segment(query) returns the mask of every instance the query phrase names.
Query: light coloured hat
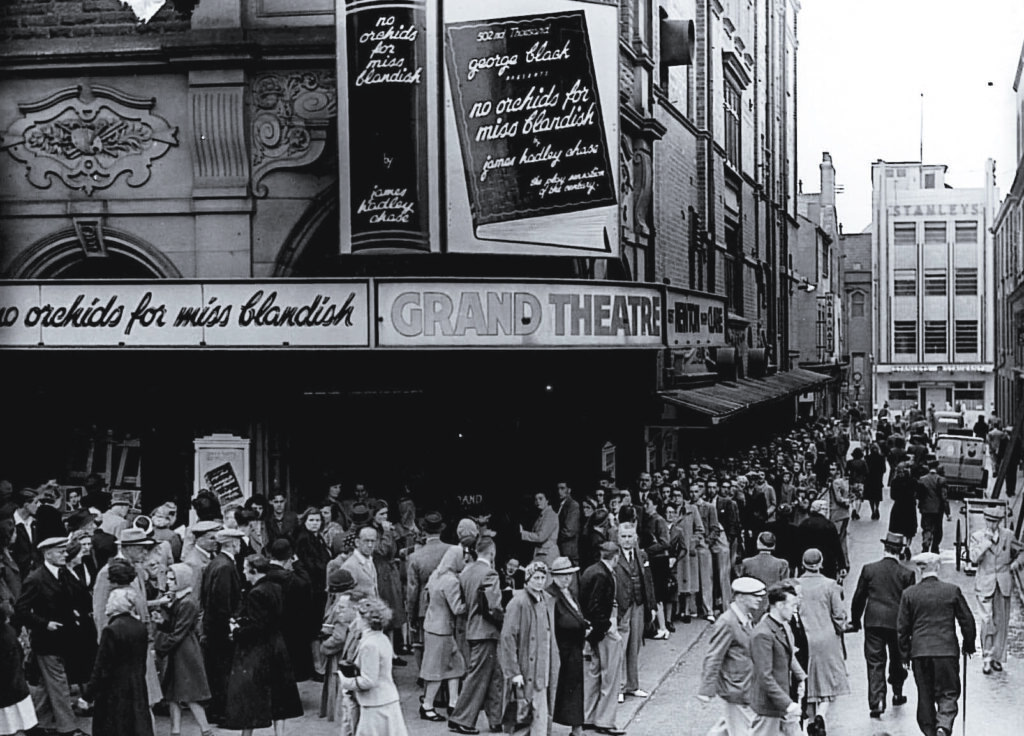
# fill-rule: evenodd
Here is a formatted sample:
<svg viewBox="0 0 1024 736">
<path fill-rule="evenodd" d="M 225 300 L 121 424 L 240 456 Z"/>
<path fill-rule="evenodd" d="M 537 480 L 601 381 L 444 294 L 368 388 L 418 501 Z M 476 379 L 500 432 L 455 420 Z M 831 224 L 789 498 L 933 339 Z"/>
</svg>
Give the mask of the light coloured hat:
<svg viewBox="0 0 1024 736">
<path fill-rule="evenodd" d="M 803 553 L 802 560 L 802 565 L 805 569 L 814 570 L 819 569 L 823 561 L 823 555 L 821 551 L 815 548 L 809 548 Z"/>
<path fill-rule="evenodd" d="M 68 545 L 68 537 L 49 537 L 39 542 L 36 546 L 40 551 L 44 550 Z"/>
<path fill-rule="evenodd" d="M 122 546 L 152 546 L 156 544 L 155 540 L 143 530 L 135 527 L 129 527 L 122 530 L 117 541 L 118 545 Z"/>
<path fill-rule="evenodd" d="M 579 571 L 579 566 L 574 566 L 570 559 L 561 555 L 553 561 L 550 568 L 550 575 L 568 575 Z"/>
<path fill-rule="evenodd" d="M 223 528 L 216 532 L 215 538 L 218 543 L 223 543 L 235 539 L 243 539 L 246 534 L 236 529 Z"/>
<path fill-rule="evenodd" d="M 763 595 L 766 593 L 766 586 L 761 580 L 751 577 L 738 577 L 732 581 L 731 588 L 734 594 Z"/>
<path fill-rule="evenodd" d="M 190 528 L 194 535 L 200 535 L 220 530 L 223 526 L 220 522 L 211 520 L 198 521 Z"/>
<path fill-rule="evenodd" d="M 825 499 L 816 499 L 811 503 L 810 507 L 810 511 L 814 513 L 819 513 L 824 515 L 828 510 L 828 501 Z"/>
<path fill-rule="evenodd" d="M 1000 507 L 986 507 L 983 512 L 984 519 L 987 521 L 997 521 L 1001 522 L 1005 520 L 1005 511 Z"/>
<path fill-rule="evenodd" d="M 940 565 L 941 559 L 940 555 L 930 552 L 922 552 L 911 558 L 911 562 L 920 567 L 927 567 Z"/>
</svg>

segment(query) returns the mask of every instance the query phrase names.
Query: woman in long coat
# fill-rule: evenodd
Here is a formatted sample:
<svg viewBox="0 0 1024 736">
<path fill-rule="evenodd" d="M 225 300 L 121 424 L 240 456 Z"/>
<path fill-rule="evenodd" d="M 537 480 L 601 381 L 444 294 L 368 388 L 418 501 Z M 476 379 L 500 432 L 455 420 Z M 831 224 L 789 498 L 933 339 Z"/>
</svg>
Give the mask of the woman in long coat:
<svg viewBox="0 0 1024 736">
<path fill-rule="evenodd" d="M 882 499 L 883 479 L 886 467 L 886 460 L 877 443 L 872 443 L 866 459 L 868 472 L 864 493 L 864 499 L 868 501 L 872 510 L 872 519 L 876 521 L 879 517 L 879 505 Z"/>
<path fill-rule="evenodd" d="M 547 590 L 554 598 L 555 636 L 559 653 L 560 664 L 552 718 L 555 723 L 570 726 L 572 735 L 580 736 L 584 722 L 584 694 L 583 681 L 584 675 L 583 652 L 586 631 L 589 625 L 570 587 L 578 568 L 567 557 L 559 557 L 552 563 L 551 572 L 553 583 Z"/>
<path fill-rule="evenodd" d="M 308 644 L 311 648 L 315 672 L 323 675 L 324 665 L 315 636 L 318 631 L 326 608 L 327 596 L 326 573 L 328 564 L 331 560 L 331 552 L 321 531 L 323 527 L 323 520 L 320 511 L 313 507 L 308 507 L 299 518 L 299 526 L 295 533 L 294 546 L 295 555 L 309 575 L 311 586 L 311 604 L 309 614 L 310 618 L 302 623 L 310 638 Z M 290 626 L 297 623 L 289 622 Z"/>
<path fill-rule="evenodd" d="M 890 513 L 889 531 L 901 534 L 906 538 L 906 545 L 901 556 L 908 556 L 913 538 L 916 534 L 918 528 L 916 498 L 918 483 L 912 476 L 910 462 L 898 464 L 893 473 L 894 477 L 891 483 L 890 493 L 893 503 Z"/>
<path fill-rule="evenodd" d="M 701 546 L 704 535 L 704 527 L 696 507 L 684 500 L 678 509 L 676 517 L 670 529 L 670 547 L 672 556 L 676 557 L 675 572 L 678 590 L 678 609 L 676 613 L 683 622 L 690 622 L 692 614 L 696 613 L 696 605 L 694 600 L 700 591 L 700 578 L 698 550 Z"/>
<path fill-rule="evenodd" d="M 112 590 L 105 605 L 106 625 L 101 634 L 90 686 L 94 701 L 92 732 L 95 736 L 122 736 L 129 733 L 135 736 L 153 736 L 153 719 L 149 710 L 146 674 L 148 639 L 147 626 L 135 617 L 136 602 L 132 600 L 135 593 L 126 587 Z"/>
<path fill-rule="evenodd" d="M 456 618 L 466 614 L 467 608 L 456 572 L 460 568 L 461 554 L 452 552 L 461 548 L 452 548 L 446 552 L 439 565 L 430 576 L 426 586 L 428 603 L 423 625 L 424 644 L 420 674 L 425 683 L 424 699 L 419 712 L 421 719 L 432 721 L 445 720 L 433 708 L 434 699 L 438 693 L 442 681 L 447 681 L 449 694 L 449 712 L 454 709 L 458 699 L 459 689 L 459 680 L 466 672 L 465 660 L 456 642 Z"/>
<path fill-rule="evenodd" d="M 172 735 L 181 732 L 181 703 L 186 703 L 204 736 L 212 733 L 201 701 L 208 700 L 211 696 L 197 632 L 199 617 L 198 605 L 191 593 L 194 584 L 192 568 L 185 563 L 171 564 L 166 574 L 168 592 L 175 597 L 165 612 L 154 612 L 153 617 L 158 623 L 154 646 L 162 674 L 161 683 L 165 699 L 169 705 Z"/>
<path fill-rule="evenodd" d="M 405 589 L 402 582 L 398 553 L 400 549 L 397 529 L 389 520 L 389 508 L 386 502 L 378 500 L 373 505 L 373 525 L 378 531 L 378 539 L 373 555 L 373 561 L 377 576 L 379 597 L 393 611 L 388 630 L 393 638 L 395 651 L 405 651 L 402 629 L 407 620 L 404 597 Z"/>
<path fill-rule="evenodd" d="M 800 578 L 802 590 L 802 601 L 800 605 L 800 617 L 806 632 L 808 643 L 808 659 L 806 689 L 809 717 L 826 716 L 831 703 L 839 696 L 851 692 L 842 647 L 841 632 L 845 629 L 847 618 L 841 587 L 835 580 L 826 577 L 819 572 L 823 557 L 820 551 L 812 548 L 805 551 L 803 558 L 804 573 Z"/>
<path fill-rule="evenodd" d="M 233 637 L 235 646 L 228 687 L 224 722 L 220 724 L 223 729 L 241 730 L 244 736 L 251 736 L 254 729 L 273 725 L 276 736 L 283 733 L 284 721 L 289 718 L 302 717 L 303 710 L 288 654 L 281 632 L 283 598 L 280 586 L 265 577 L 270 566 L 267 559 L 259 555 L 250 555 L 244 562 L 244 575 L 252 587 L 243 599 L 236 616 Z"/>
</svg>

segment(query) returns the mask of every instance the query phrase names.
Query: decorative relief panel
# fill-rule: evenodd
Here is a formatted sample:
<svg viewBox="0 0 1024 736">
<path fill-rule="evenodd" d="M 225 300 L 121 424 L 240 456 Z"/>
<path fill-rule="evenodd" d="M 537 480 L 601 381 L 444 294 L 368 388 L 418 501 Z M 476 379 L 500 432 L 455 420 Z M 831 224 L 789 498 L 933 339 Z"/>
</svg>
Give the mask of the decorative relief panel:
<svg viewBox="0 0 1024 736">
<path fill-rule="evenodd" d="M 328 133 L 337 114 L 337 86 L 334 71 L 322 71 L 261 74 L 253 79 L 251 90 L 252 124 L 252 178 L 254 194 L 262 197 L 268 194 L 267 187 L 261 183 L 265 176 L 276 169 L 301 167 L 316 160 L 323 151 Z"/>
<path fill-rule="evenodd" d="M 95 190 L 109 187 L 123 174 L 127 174 L 126 184 L 133 187 L 143 186 L 150 179 L 152 162 L 177 145 L 177 128 L 152 112 L 156 99 L 136 97 L 104 85 L 79 85 L 64 89 L 36 102 L 18 104 L 23 117 L 12 124 L 0 137 L 0 147 L 25 166 L 29 183 L 41 189 L 49 189 L 55 176 L 72 190 L 80 190 L 91 196 Z"/>
</svg>

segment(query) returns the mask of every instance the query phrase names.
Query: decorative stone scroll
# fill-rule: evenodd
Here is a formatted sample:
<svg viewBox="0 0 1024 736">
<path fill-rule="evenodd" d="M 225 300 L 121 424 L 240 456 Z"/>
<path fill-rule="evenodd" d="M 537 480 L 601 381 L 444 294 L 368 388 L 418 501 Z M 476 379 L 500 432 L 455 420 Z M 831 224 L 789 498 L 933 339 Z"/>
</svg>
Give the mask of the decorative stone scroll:
<svg viewBox="0 0 1024 736">
<path fill-rule="evenodd" d="M 332 69 L 286 73 L 270 73 L 258 75 L 252 82 L 251 91 L 252 123 L 252 181 L 254 195 L 266 197 L 269 189 L 261 182 L 268 173 L 281 168 L 296 168 L 314 162 L 325 148 L 327 132 L 337 114 L 337 91 L 336 76 Z"/>
<path fill-rule="evenodd" d="M 18 104 L 22 117 L 11 125 L 0 137 L 0 148 L 6 149 L 14 159 L 25 164 L 29 183 L 41 189 L 49 189 L 55 176 L 72 190 L 80 190 L 91 196 L 95 190 L 109 187 L 123 174 L 127 174 L 126 183 L 133 187 L 141 187 L 150 179 L 152 162 L 177 145 L 177 128 L 152 112 L 156 99 L 136 97 L 105 85 L 76 85 L 59 91 L 38 101 Z"/>
</svg>

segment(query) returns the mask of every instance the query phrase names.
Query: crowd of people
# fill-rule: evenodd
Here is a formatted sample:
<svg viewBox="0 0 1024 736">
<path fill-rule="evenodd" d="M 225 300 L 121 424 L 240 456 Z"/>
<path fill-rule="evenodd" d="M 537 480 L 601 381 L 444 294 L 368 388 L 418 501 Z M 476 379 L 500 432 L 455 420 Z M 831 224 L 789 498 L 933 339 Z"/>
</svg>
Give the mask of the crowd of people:
<svg viewBox="0 0 1024 736">
<path fill-rule="evenodd" d="M 11 684 L 0 704 L 0 734 L 42 732 L 80 736 L 76 717 L 91 715 L 93 734 L 153 734 L 153 709 L 167 708 L 173 734 L 180 734 L 185 709 L 205 736 L 215 727 L 247 733 L 305 715 L 297 683 L 321 682 L 319 712 L 344 734 L 402 736 L 406 730 L 392 668 L 418 666 L 421 720 L 445 722 L 452 733 L 477 734 L 482 713 L 488 730 L 548 736 L 552 725 L 622 735 L 616 707 L 628 697 L 647 698 L 640 684 L 644 639 L 661 641 L 698 617 L 714 622 L 700 697 L 721 696 L 727 705 L 721 728 L 728 733 L 783 733 L 797 719 L 823 734 L 830 704 L 849 691 L 842 634 L 864 615 L 866 632 L 881 628 L 872 618 L 874 595 L 863 575 L 847 616 L 842 585 L 850 566 L 846 537 L 851 519 L 878 520 L 887 469 L 893 505 L 885 549 L 895 558 L 906 558 L 920 523 L 923 552 L 937 552 L 948 504 L 942 479 L 922 436 L 903 436 L 885 421 L 874 436 L 862 437 L 860 420 L 819 420 L 733 455 L 694 459 L 642 473 L 625 489 L 605 473 L 588 493 L 576 495 L 567 479 L 533 495 L 534 513 L 520 520 L 494 517 L 484 505 L 450 519 L 405 495 L 392 504 L 357 484 L 349 494 L 333 484 L 319 504 L 296 512 L 283 492 L 222 509 L 215 495 L 202 491 L 192 502 L 195 522 L 179 527 L 177 505 L 168 502 L 130 521 L 129 503 L 96 487 L 63 511 L 50 487 L 0 493 L 0 682 Z M 904 639 L 883 631 L 870 636 L 871 713 L 884 711 L 885 649 L 895 661 Z M 1002 615 L 1003 639 L 993 634 L 985 661 L 1000 667 L 1007 614 L 1001 578 L 987 596 L 995 633 Z M 1009 556 L 1011 543 L 996 532 L 971 543 Z M 775 683 L 749 676 L 750 661 L 774 675 Z M 851 435 L 862 442 L 850 452 Z"/>
</svg>

